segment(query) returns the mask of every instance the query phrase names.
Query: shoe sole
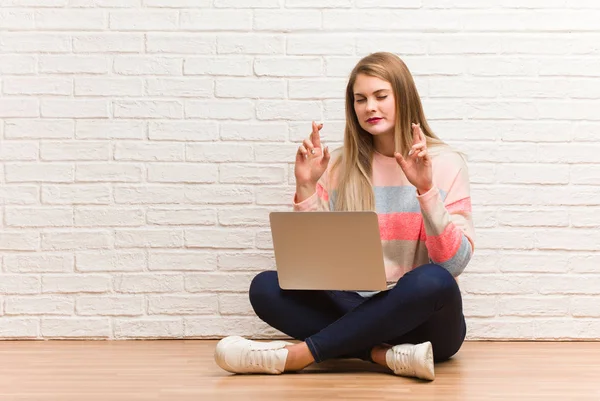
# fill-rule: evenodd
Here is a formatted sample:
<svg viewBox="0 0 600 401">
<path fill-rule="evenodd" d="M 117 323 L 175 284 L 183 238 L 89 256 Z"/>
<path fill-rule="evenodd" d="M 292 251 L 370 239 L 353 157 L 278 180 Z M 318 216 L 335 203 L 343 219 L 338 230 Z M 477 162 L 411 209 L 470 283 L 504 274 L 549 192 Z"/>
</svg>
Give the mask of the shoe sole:
<svg viewBox="0 0 600 401">
<path fill-rule="evenodd" d="M 225 350 L 230 343 L 239 341 L 244 338 L 237 336 L 229 336 L 219 341 L 216 347 L 215 352 L 215 361 L 219 367 L 231 373 L 236 373 L 225 361 Z"/>
<path fill-rule="evenodd" d="M 225 352 L 226 349 L 229 344 L 237 342 L 241 340 L 244 341 L 245 339 L 240 336 L 229 336 L 219 341 L 215 349 L 215 356 L 214 354 L 215 361 L 219 367 L 231 373 L 239 373 L 226 363 Z M 276 343 L 285 346 L 294 344 L 289 342 L 283 341 L 275 341 L 272 343 Z"/>
</svg>

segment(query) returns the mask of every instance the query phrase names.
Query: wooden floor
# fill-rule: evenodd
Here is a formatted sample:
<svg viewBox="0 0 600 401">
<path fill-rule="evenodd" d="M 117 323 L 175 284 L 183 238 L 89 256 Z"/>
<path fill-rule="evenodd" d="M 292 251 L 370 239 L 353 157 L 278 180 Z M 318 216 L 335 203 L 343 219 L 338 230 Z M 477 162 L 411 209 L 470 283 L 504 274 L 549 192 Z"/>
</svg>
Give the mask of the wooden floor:
<svg viewBox="0 0 600 401">
<path fill-rule="evenodd" d="M 232 375 L 219 369 L 213 362 L 214 341 L 12 342 L 0 342 L 0 400 L 74 401 L 147 400 L 335 400 L 600 400 L 600 343 L 509 343 L 467 342 L 451 361 L 436 365 L 436 380 L 431 383 L 387 374 L 383 368 L 357 360 L 333 361 L 314 366 L 302 372 L 277 376 L 254 376 Z"/>
</svg>

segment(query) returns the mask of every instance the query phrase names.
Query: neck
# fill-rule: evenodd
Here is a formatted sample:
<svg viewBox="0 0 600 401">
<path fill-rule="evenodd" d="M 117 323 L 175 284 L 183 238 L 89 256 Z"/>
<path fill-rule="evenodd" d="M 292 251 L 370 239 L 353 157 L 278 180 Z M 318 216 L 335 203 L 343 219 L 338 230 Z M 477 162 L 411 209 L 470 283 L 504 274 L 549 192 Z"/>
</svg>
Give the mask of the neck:
<svg viewBox="0 0 600 401">
<path fill-rule="evenodd" d="M 394 157 L 395 149 L 394 137 L 392 133 L 392 135 L 382 135 L 374 136 L 374 140 L 373 142 L 375 151 L 383 155 L 390 157 Z"/>
</svg>

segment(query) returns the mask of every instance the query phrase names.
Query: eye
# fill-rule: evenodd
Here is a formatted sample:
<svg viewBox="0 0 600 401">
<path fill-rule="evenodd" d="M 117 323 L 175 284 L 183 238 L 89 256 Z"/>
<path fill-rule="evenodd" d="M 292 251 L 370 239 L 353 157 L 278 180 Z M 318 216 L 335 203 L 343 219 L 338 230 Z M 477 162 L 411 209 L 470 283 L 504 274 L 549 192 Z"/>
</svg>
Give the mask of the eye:
<svg viewBox="0 0 600 401">
<path fill-rule="evenodd" d="M 384 96 L 378 96 L 377 99 L 382 100 L 387 98 L 387 95 L 382 95 Z"/>
<path fill-rule="evenodd" d="M 362 98 L 360 99 L 356 99 L 356 103 L 362 103 L 367 99 Z"/>
</svg>

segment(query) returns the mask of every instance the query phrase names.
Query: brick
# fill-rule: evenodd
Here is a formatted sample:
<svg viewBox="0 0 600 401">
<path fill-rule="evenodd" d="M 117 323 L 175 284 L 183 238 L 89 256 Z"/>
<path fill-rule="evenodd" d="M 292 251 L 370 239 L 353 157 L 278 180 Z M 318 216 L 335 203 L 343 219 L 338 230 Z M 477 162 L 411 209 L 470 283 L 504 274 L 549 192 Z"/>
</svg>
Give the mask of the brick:
<svg viewBox="0 0 600 401">
<path fill-rule="evenodd" d="M 213 315 L 217 313 L 219 308 L 217 294 L 206 294 L 204 295 L 161 295 L 148 297 L 148 311 L 149 315 Z"/>
<path fill-rule="evenodd" d="M 70 208 L 54 208 L 7 207 L 5 211 L 5 225 L 8 227 L 68 227 L 73 225 L 73 210 Z"/>
<path fill-rule="evenodd" d="M 273 121 L 275 122 L 250 123 L 224 122 L 221 124 L 220 135 L 221 140 L 230 141 L 256 141 L 279 142 L 284 142 L 287 138 L 288 127 L 286 123 Z"/>
<path fill-rule="evenodd" d="M 144 46 L 144 38 L 143 34 L 119 33 L 106 33 L 75 34 L 73 36 L 73 51 L 76 53 L 108 53 L 112 52 L 125 53 L 140 53 Z"/>
<path fill-rule="evenodd" d="M 122 75 L 181 75 L 183 70 L 183 59 L 175 57 L 138 56 L 115 56 L 114 60 L 113 69 L 115 73 Z"/>
<path fill-rule="evenodd" d="M 187 54 L 215 54 L 217 47 L 217 36 L 213 35 L 206 35 L 202 34 L 198 35 L 162 34 L 147 34 L 146 49 L 148 53 L 164 53 Z"/>
<path fill-rule="evenodd" d="M 114 319 L 114 332 L 115 338 L 169 338 L 182 338 L 184 333 L 183 322 L 182 318 L 162 317 L 154 317 L 150 318 L 126 319 Z"/>
<path fill-rule="evenodd" d="M 261 98 L 265 99 L 274 98 L 276 99 L 285 97 L 286 91 L 286 83 L 282 80 L 256 79 L 247 79 L 223 78 L 216 81 L 215 93 L 218 98 L 252 98 L 256 99 Z"/>
<path fill-rule="evenodd" d="M 183 67 L 184 75 L 237 76 L 246 76 L 252 74 L 252 59 L 248 57 L 229 56 L 225 57 L 192 57 L 186 58 Z"/>
<path fill-rule="evenodd" d="M 104 315 L 113 316 L 138 316 L 143 314 L 144 308 L 144 298 L 140 296 L 110 296 L 101 295 L 97 296 L 77 296 L 75 309 L 77 314 L 83 316 L 100 316 Z"/>
<path fill-rule="evenodd" d="M 233 273 L 198 273 L 185 276 L 185 284 L 186 290 L 193 293 L 198 292 L 214 291 L 247 292 L 251 281 L 254 278 L 255 274 Z"/>
<path fill-rule="evenodd" d="M 276 166 L 249 165 L 233 164 L 222 164 L 220 167 L 220 182 L 232 184 L 234 183 L 247 184 L 279 184 L 283 182 L 285 178 L 285 171 L 284 167 Z"/>
<path fill-rule="evenodd" d="M 0 187 L 0 205 L 4 204 L 25 205 L 37 204 L 39 201 L 39 191 L 38 187 L 34 186 L 20 185 L 3 185 L 3 187 Z"/>
<path fill-rule="evenodd" d="M 153 273 L 151 274 L 124 274 L 116 276 L 114 280 L 114 288 L 116 292 L 136 294 L 141 293 L 163 293 L 182 292 L 184 289 L 184 283 L 183 276 L 177 275 L 170 275 Z"/>
<path fill-rule="evenodd" d="M 55 74 L 106 74 L 109 70 L 109 59 L 103 56 L 61 55 L 49 55 L 47 56 L 40 56 L 39 63 L 39 71 L 43 73 Z"/>
<path fill-rule="evenodd" d="M 248 100 L 212 100 L 196 101 L 188 100 L 185 105 L 185 114 L 186 118 L 196 118 L 222 120 L 248 120 L 253 118 L 255 114 L 255 108 L 253 103 Z"/>
<path fill-rule="evenodd" d="M 176 11 L 166 10 L 155 11 L 143 10 L 137 10 L 133 11 L 110 11 L 110 29 L 121 31 L 146 31 L 150 30 L 157 31 L 166 31 L 178 29 L 178 15 Z"/>
<path fill-rule="evenodd" d="M 0 11 L 0 28 L 4 29 L 19 30 L 30 30 L 34 28 L 34 16 L 35 14 L 30 11 L 20 10 L 10 10 L 8 9 Z"/>
<path fill-rule="evenodd" d="M 24 318 L 0 317 L 0 338 L 7 339 L 13 338 L 17 339 L 36 338 L 39 336 L 39 320 L 34 318 Z"/>
<path fill-rule="evenodd" d="M 138 161 L 183 161 L 185 148 L 183 144 L 177 143 L 165 143 L 133 142 L 119 142 L 116 146 L 114 154 L 115 160 Z"/>
<path fill-rule="evenodd" d="M 105 100 L 80 99 L 70 100 L 43 100 L 41 104 L 41 113 L 42 117 L 59 118 L 109 118 L 109 103 Z"/>
<path fill-rule="evenodd" d="M 185 332 L 185 336 L 193 338 L 222 338 L 229 335 L 241 335 L 257 339 L 266 338 L 289 338 L 277 330 L 269 326 L 256 317 L 220 316 L 208 317 L 194 317 L 184 318 Z"/>
<path fill-rule="evenodd" d="M 87 250 L 92 249 L 106 249 L 110 247 L 113 241 L 111 232 L 105 231 L 77 231 L 73 230 L 68 232 L 58 231 L 53 231 L 43 232 L 41 236 L 42 242 L 42 249 L 52 251 L 72 250 L 83 249 Z"/>
<path fill-rule="evenodd" d="M 75 126 L 74 122 L 69 120 L 5 120 L 5 137 L 8 139 L 70 139 L 74 137 Z"/>
<path fill-rule="evenodd" d="M 248 10 L 216 10 L 206 9 L 208 10 L 197 11 L 193 10 L 189 11 L 182 11 L 180 15 L 180 29 L 184 31 L 250 31 L 252 27 L 252 13 Z"/>
<path fill-rule="evenodd" d="M 178 226 L 187 225 L 201 226 L 206 225 L 215 225 L 217 221 L 215 210 L 208 210 L 204 208 L 183 208 L 179 207 L 175 209 L 149 209 L 147 212 L 147 220 L 149 224 L 156 225 L 174 225 Z"/>
<path fill-rule="evenodd" d="M 44 9 L 35 11 L 35 25 L 38 30 L 63 30 L 68 31 L 79 30 L 102 30 L 108 27 L 106 13 L 101 10 L 88 10 L 66 9 Z"/>
<path fill-rule="evenodd" d="M 124 118 L 167 119 L 178 119 L 183 117 L 183 104 L 179 101 L 145 101 L 138 100 L 134 101 L 113 101 L 114 113 L 115 118 Z"/>
<path fill-rule="evenodd" d="M 71 78 L 49 77 L 9 77 L 3 79 L 3 93 L 15 95 L 71 95 L 73 92 L 73 82 Z"/>
<path fill-rule="evenodd" d="M 292 186 L 262 186 L 256 189 L 256 196 L 255 201 L 257 205 L 281 205 L 290 206 L 292 201 L 295 194 L 295 188 Z"/>
<path fill-rule="evenodd" d="M 272 57 L 260 56 L 255 58 L 254 65 L 254 73 L 258 76 L 289 77 L 314 77 L 321 76 L 324 72 L 322 59 L 314 57 Z"/>
<path fill-rule="evenodd" d="M 199 143 L 197 144 L 187 144 L 186 149 L 186 160 L 196 162 L 248 162 L 254 160 L 254 153 L 252 145 L 236 144 L 212 143 Z"/>
<path fill-rule="evenodd" d="M 78 182 L 142 182 L 143 169 L 141 165 L 129 163 L 78 163 L 76 168 L 75 179 Z M 108 203 L 104 200 L 110 195 L 108 193 L 95 201 L 90 200 L 84 203 Z"/>
<path fill-rule="evenodd" d="M 37 251 L 40 247 L 40 237 L 38 233 L 34 232 L 27 232 L 23 231 L 15 232 L 2 231 L 0 234 L 0 250 L 15 251 Z"/>
<path fill-rule="evenodd" d="M 222 316 L 225 315 L 232 315 L 253 316 L 254 312 L 250 302 L 247 294 L 218 294 L 219 312 Z"/>
<path fill-rule="evenodd" d="M 319 120 L 323 118 L 323 113 L 321 103 L 316 101 L 295 101 L 291 100 L 285 101 L 266 101 L 259 101 L 256 110 L 257 119 L 262 120 Z"/>
<path fill-rule="evenodd" d="M 287 41 L 287 54 L 292 55 L 354 55 L 355 51 L 355 38 L 351 36 L 339 35 L 330 35 L 324 36 L 311 34 L 313 35 L 302 35 L 289 37 Z"/>
<path fill-rule="evenodd" d="M 220 54 L 233 54 L 256 55 L 261 55 L 284 54 L 285 48 L 284 38 L 280 36 L 261 34 L 257 34 L 251 32 L 243 34 L 235 34 L 217 37 L 217 52 Z"/>
<path fill-rule="evenodd" d="M 3 274 L 0 284 L 0 293 L 7 295 L 18 294 L 39 294 L 41 289 L 41 282 L 39 277 L 28 275 L 11 275 Z"/>
<path fill-rule="evenodd" d="M 3 62 L 0 66 L 0 74 L 26 75 L 35 73 L 37 64 L 37 58 L 35 55 L 3 54 Z"/>
<path fill-rule="evenodd" d="M 175 204 L 183 202 L 184 198 L 184 192 L 183 187 L 162 185 L 145 185 L 141 186 L 119 186 L 114 189 L 115 202 L 118 204 Z"/>
<path fill-rule="evenodd" d="M 219 224 L 224 227 L 229 226 L 269 226 L 269 213 L 275 211 L 288 211 L 290 207 L 278 209 L 273 207 L 266 208 L 254 207 L 242 207 L 240 208 L 223 208 L 219 210 L 218 215 Z"/>
<path fill-rule="evenodd" d="M 108 205 L 111 200 L 111 194 L 110 187 L 106 185 L 42 185 L 42 203 L 54 205 L 78 205 L 85 204 Z"/>
<path fill-rule="evenodd" d="M 40 147 L 40 159 L 46 161 L 81 161 L 108 160 L 110 152 L 108 143 L 104 142 L 88 142 L 74 141 L 70 142 L 62 141 L 60 142 L 43 142 Z"/>
<path fill-rule="evenodd" d="M 145 124 L 141 121 L 89 120 L 77 120 L 76 135 L 77 139 L 140 139 L 144 138 L 144 132 Z"/>
<path fill-rule="evenodd" d="M 187 77 L 182 79 L 174 78 L 164 78 L 146 79 L 146 94 L 153 97 L 182 97 L 205 98 L 211 97 L 214 91 L 213 88 L 214 84 L 212 79 L 200 78 L 191 78 Z"/>
<path fill-rule="evenodd" d="M 74 213 L 74 218 L 75 226 L 84 227 L 108 227 L 141 226 L 145 224 L 145 218 L 144 211 L 140 208 L 127 208 L 110 206 L 112 207 L 76 207 Z"/>
<path fill-rule="evenodd" d="M 196 204 L 248 204 L 253 202 L 254 194 L 253 186 L 231 185 L 204 185 L 201 184 L 197 185 L 189 186 L 185 188 L 185 198 L 190 202 Z"/>
<path fill-rule="evenodd" d="M 209 142 L 217 139 L 219 130 L 218 126 L 215 122 L 205 121 L 163 121 L 159 122 L 149 122 L 149 139 L 155 141 L 182 141 L 186 142 L 191 141 L 205 141 Z"/>
<path fill-rule="evenodd" d="M 218 266 L 219 270 L 228 271 L 247 271 L 251 270 L 255 271 L 274 270 L 275 266 L 275 261 L 273 253 L 267 253 L 263 252 L 259 253 L 255 252 L 219 252 L 218 257 Z"/>
<path fill-rule="evenodd" d="M 5 311 L 7 315 L 71 315 L 74 310 L 74 302 L 72 298 L 68 296 L 37 296 L 33 297 L 7 297 L 5 303 Z"/>
<path fill-rule="evenodd" d="M 295 32 L 307 30 L 318 30 L 322 28 L 322 17 L 320 12 L 315 10 L 300 11 L 292 10 L 279 11 L 263 10 L 256 10 L 254 13 L 253 30 L 257 31 L 262 31 Z"/>
<path fill-rule="evenodd" d="M 41 336 L 48 338 L 107 338 L 110 336 L 111 328 L 109 319 L 105 318 L 76 318 L 71 317 L 67 318 L 48 318 L 42 319 L 41 330 Z"/>
<path fill-rule="evenodd" d="M 183 246 L 184 239 L 182 230 L 170 229 L 131 229 L 127 230 L 116 230 L 115 235 L 115 246 L 118 248 L 179 248 Z"/>
<path fill-rule="evenodd" d="M 16 182 L 40 182 L 51 183 L 49 182 L 59 183 L 72 182 L 74 177 L 74 166 L 69 163 L 52 163 L 36 164 L 23 163 L 19 164 L 10 164 L 5 166 L 6 181 L 7 183 Z"/>
<path fill-rule="evenodd" d="M 144 251 L 131 250 L 125 251 L 120 251 L 107 250 L 96 252 L 76 252 L 76 270 L 82 272 L 118 272 L 116 271 L 132 272 L 143 271 L 147 264 L 147 259 Z"/>
<path fill-rule="evenodd" d="M 4 99 L 0 99 L 0 118 L 16 118 L 35 117 L 39 117 L 40 113 L 40 105 L 39 100 L 35 99 L 6 98 Z"/>
<path fill-rule="evenodd" d="M 38 159 L 39 151 L 38 144 L 34 142 L 14 141 L 4 141 L 0 150 L 0 161 L 34 161 Z"/>
<path fill-rule="evenodd" d="M 254 233 L 247 230 L 233 228 L 200 228 L 202 229 L 185 230 L 185 243 L 188 248 L 241 248 L 252 247 L 254 240 Z"/>
<path fill-rule="evenodd" d="M 74 92 L 76 96 L 122 96 L 126 97 L 133 96 L 142 96 L 144 84 L 141 79 L 133 78 L 75 78 L 75 90 Z"/>
<path fill-rule="evenodd" d="M 0 51 L 4 53 L 34 53 L 38 52 L 49 53 L 67 53 L 72 50 L 71 37 L 67 34 L 26 32 L 28 33 L 11 32 L 2 34 L 0 42 Z"/>
<path fill-rule="evenodd" d="M 205 271 L 216 270 L 217 262 L 216 254 L 214 252 L 196 251 L 187 250 L 185 251 L 171 251 L 167 252 L 153 251 L 149 252 L 149 270 L 154 271 Z"/>
<path fill-rule="evenodd" d="M 207 183 L 216 182 L 218 178 L 218 173 L 217 166 L 212 164 L 201 164 L 179 163 L 177 164 L 152 164 L 148 166 L 148 181 L 151 182 L 176 183 Z"/>
<path fill-rule="evenodd" d="M 512 297 L 508 299 L 500 298 L 498 308 L 501 316 L 565 316 L 569 315 L 569 301 L 567 297 L 561 297 L 547 296 L 545 297 Z"/>
<path fill-rule="evenodd" d="M 4 256 L 4 263 L 6 271 L 14 273 L 66 273 L 74 271 L 74 256 L 69 254 L 49 254 L 23 255 L 17 254 L 15 255 L 8 255 Z"/>
</svg>

